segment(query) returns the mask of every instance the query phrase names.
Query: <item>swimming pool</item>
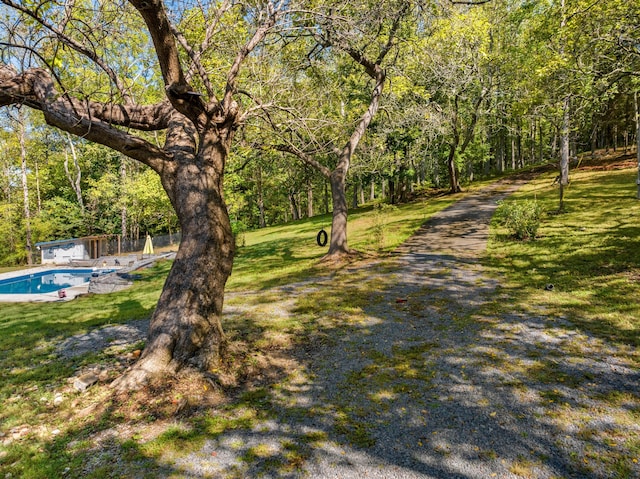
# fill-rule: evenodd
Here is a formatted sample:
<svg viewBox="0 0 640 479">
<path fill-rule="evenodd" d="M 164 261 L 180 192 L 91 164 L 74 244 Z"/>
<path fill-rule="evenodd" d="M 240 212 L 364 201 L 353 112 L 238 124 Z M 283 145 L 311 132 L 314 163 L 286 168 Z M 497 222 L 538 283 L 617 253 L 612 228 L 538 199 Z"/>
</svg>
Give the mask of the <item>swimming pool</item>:
<svg viewBox="0 0 640 479">
<path fill-rule="evenodd" d="M 113 269 L 54 269 L 0 280 L 0 294 L 39 294 L 55 292 L 61 289 L 68 288 L 89 282 L 92 276 L 104 274 L 114 271 Z"/>
</svg>

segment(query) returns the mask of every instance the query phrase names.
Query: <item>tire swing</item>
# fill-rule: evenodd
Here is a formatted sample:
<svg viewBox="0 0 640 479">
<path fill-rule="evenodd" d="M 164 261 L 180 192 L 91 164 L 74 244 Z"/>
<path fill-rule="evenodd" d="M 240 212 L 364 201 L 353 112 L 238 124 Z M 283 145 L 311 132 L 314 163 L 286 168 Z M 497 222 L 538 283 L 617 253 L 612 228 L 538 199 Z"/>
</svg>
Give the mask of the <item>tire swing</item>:
<svg viewBox="0 0 640 479">
<path fill-rule="evenodd" d="M 328 240 L 328 236 L 327 232 L 323 229 L 321 229 L 318 233 L 316 239 L 318 246 L 322 247 L 326 246 Z"/>
</svg>

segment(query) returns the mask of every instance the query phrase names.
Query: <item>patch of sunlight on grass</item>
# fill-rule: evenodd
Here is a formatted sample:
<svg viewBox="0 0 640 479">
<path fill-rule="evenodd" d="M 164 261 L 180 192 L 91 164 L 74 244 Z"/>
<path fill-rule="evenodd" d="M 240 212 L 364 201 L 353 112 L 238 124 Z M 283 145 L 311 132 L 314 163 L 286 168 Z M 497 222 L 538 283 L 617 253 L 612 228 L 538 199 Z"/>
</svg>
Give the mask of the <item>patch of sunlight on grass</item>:
<svg viewBox="0 0 640 479">
<path fill-rule="evenodd" d="M 508 200 L 525 199 L 537 199 L 545 212 L 536 240 L 523 242 L 510 239 L 499 225 L 493 224 L 486 263 L 495 273 L 505 278 L 505 291 L 519 308 L 544 307 L 551 313 L 560 316 L 568 315 L 573 322 L 594 334 L 622 343 L 640 346 L 640 202 L 635 197 L 637 171 L 633 169 L 612 171 L 574 171 L 565 201 L 565 212 L 558 213 L 558 192 L 553 184 L 553 174 L 542 175 L 521 189 Z M 553 291 L 545 291 L 546 285 L 553 285 Z"/>
<path fill-rule="evenodd" d="M 330 236 L 331 230 L 331 215 L 327 214 L 272 227 L 251 231 L 245 233 L 245 246 L 238 248 L 233 271 L 227 285 L 228 290 L 257 289 L 298 281 L 326 273 L 318 261 L 326 254 L 328 247 L 319 247 L 316 243 L 316 234 L 323 228 Z M 356 250 L 376 254 L 393 250 L 413 234 L 429 217 L 457 200 L 459 196 L 441 196 L 422 201 L 399 205 L 389 214 L 384 215 L 384 245 L 378 244 L 372 231 L 375 220 L 374 208 L 370 205 L 349 212 L 348 234 L 350 247 Z"/>
</svg>

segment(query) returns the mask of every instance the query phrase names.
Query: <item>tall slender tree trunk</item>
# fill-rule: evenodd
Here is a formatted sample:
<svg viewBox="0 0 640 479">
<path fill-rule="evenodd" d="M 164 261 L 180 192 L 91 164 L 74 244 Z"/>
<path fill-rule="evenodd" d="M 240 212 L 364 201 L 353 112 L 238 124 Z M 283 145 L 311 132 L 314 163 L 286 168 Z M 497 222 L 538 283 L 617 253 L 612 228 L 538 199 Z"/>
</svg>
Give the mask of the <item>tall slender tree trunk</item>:
<svg viewBox="0 0 640 479">
<path fill-rule="evenodd" d="M 539 162 L 542 163 L 544 158 L 544 153 L 543 134 L 543 130 L 542 121 L 539 121 L 538 129 L 539 129 L 538 137 L 539 149 Z"/>
<path fill-rule="evenodd" d="M 313 199 L 313 187 L 311 179 L 308 179 L 307 184 L 307 217 L 310 218 L 314 216 Z"/>
<path fill-rule="evenodd" d="M 120 176 L 120 184 L 121 216 L 121 238 L 125 241 L 128 237 L 127 230 L 127 220 L 128 214 L 125 199 L 127 195 L 127 172 L 126 163 L 123 155 L 120 158 L 120 166 L 119 170 Z"/>
<path fill-rule="evenodd" d="M 635 116 L 636 126 L 636 144 L 637 152 L 638 176 L 636 181 L 637 187 L 637 199 L 640 199 L 640 103 L 638 99 L 638 95 L 637 91 L 634 95 Z"/>
<path fill-rule="evenodd" d="M 462 191 L 461 187 L 459 183 L 459 177 L 457 168 L 455 160 L 455 156 L 457 145 L 454 143 L 449 146 L 449 153 L 447 161 L 447 165 L 448 169 L 450 185 L 450 193 L 457 193 Z"/>
<path fill-rule="evenodd" d="M 21 157 L 21 173 L 24 205 L 25 235 L 25 242 L 27 261 L 28 266 L 33 264 L 33 255 L 31 221 L 30 207 L 29 202 L 29 193 L 27 173 L 27 162 L 26 139 L 26 128 L 21 113 L 18 121 L 19 129 L 19 138 Z"/>
<path fill-rule="evenodd" d="M 564 202 L 565 190 L 569 183 L 569 169 L 570 147 L 570 97 L 567 96 L 564 101 L 563 106 L 563 114 L 561 134 L 561 154 L 559 168 L 559 183 L 560 187 L 559 202 L 559 210 L 564 211 Z"/>
<path fill-rule="evenodd" d="M 262 228 L 266 227 L 266 219 L 264 203 L 263 183 L 262 176 L 262 171 L 261 167 L 258 167 L 257 172 L 257 201 L 259 213 L 259 227 Z"/>
<path fill-rule="evenodd" d="M 529 150 L 529 162 L 534 165 L 535 162 L 535 157 L 536 135 L 537 130 L 536 127 L 536 118 L 532 118 L 530 125 L 530 131 L 529 135 L 530 139 Z M 522 166 L 524 167 L 524 162 Z"/>
<path fill-rule="evenodd" d="M 36 158 L 34 163 L 35 165 L 35 173 L 36 185 L 37 207 L 37 213 L 40 214 L 42 210 L 42 204 L 41 193 L 40 180 L 39 163 Z"/>
<path fill-rule="evenodd" d="M 68 154 L 65 148 L 65 156 L 64 167 L 65 173 L 70 184 L 76 195 L 77 201 L 83 215 L 84 214 L 85 208 L 82 195 L 81 182 L 82 173 L 80 168 L 76 150 L 70 135 L 67 132 L 67 139 L 70 149 L 73 161 L 75 177 L 72 176 L 69 167 Z"/>
<path fill-rule="evenodd" d="M 294 189 L 290 189 L 288 196 L 290 205 L 290 209 L 293 221 L 294 220 L 295 221 L 300 219 L 299 211 L 298 206 L 296 199 L 296 193 Z"/>
<path fill-rule="evenodd" d="M 626 155 L 628 151 L 629 143 L 629 134 L 628 130 L 625 129 L 624 136 L 623 134 L 624 142 L 624 155 Z"/>
</svg>

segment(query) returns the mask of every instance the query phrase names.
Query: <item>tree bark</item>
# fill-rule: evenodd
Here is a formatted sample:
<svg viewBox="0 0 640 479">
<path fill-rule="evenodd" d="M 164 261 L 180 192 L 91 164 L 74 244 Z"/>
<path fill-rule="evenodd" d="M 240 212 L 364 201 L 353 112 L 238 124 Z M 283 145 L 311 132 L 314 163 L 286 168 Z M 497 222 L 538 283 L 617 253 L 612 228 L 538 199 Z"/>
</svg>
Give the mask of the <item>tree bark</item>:
<svg viewBox="0 0 640 479">
<path fill-rule="evenodd" d="M 83 215 L 85 211 L 85 207 L 82 195 L 81 184 L 82 173 L 79 164 L 76 150 L 70 135 L 67 133 L 66 137 L 70 148 L 74 166 L 75 178 L 71 175 L 69 168 L 68 154 L 65 148 L 65 155 L 64 168 L 66 176 L 70 184 L 76 195 L 77 201 Z"/>
<path fill-rule="evenodd" d="M 279 150 L 294 155 L 307 165 L 315 169 L 329 180 L 333 208 L 331 236 L 328 257 L 336 257 L 351 253 L 347 241 L 347 229 L 348 203 L 346 194 L 346 179 L 349 169 L 352 156 L 366 130 L 379 108 L 379 103 L 386 77 L 385 71 L 377 64 L 372 64 L 361 58 L 366 71 L 376 80 L 369 106 L 360 119 L 346 144 L 339 152 L 336 167 L 332 170 L 318 162 L 310 155 L 292 145 L 276 145 Z M 357 187 L 355 197 L 357 203 Z"/>
<path fill-rule="evenodd" d="M 332 226 L 328 256 L 339 256 L 350 252 L 347 241 L 347 224 L 348 210 L 346 192 L 346 175 L 337 170 L 333 171 L 330 177 L 333 210 L 332 215 Z"/>
<path fill-rule="evenodd" d="M 307 184 L 307 217 L 310 218 L 314 216 L 313 201 L 313 187 L 311 179 L 308 179 Z"/>
<path fill-rule="evenodd" d="M 36 185 L 37 207 L 37 214 L 40 214 L 42 209 L 41 191 L 40 184 L 40 180 L 39 163 L 37 159 L 36 159 L 34 163 L 35 165 L 35 173 Z"/>
<path fill-rule="evenodd" d="M 295 221 L 300 219 L 299 211 L 296 199 L 296 192 L 294 189 L 290 189 L 288 195 L 292 217 L 293 220 Z"/>
<path fill-rule="evenodd" d="M 563 115 L 561 133 L 561 154 L 559 166 L 559 185 L 560 190 L 559 197 L 559 211 L 564 211 L 564 202 L 565 190 L 569 183 L 569 169 L 570 147 L 570 98 L 566 97 L 563 104 Z"/>
<path fill-rule="evenodd" d="M 257 173 L 257 182 L 256 180 L 257 188 L 257 199 L 259 214 L 259 227 L 262 228 L 266 227 L 266 219 L 264 203 L 263 185 L 262 178 L 262 168 L 258 166 Z"/>
<path fill-rule="evenodd" d="M 235 245 L 223 194 L 223 172 L 234 132 L 244 120 L 233 97 L 237 92 L 240 66 L 273 26 L 280 12 L 277 8 L 266 7 L 255 30 L 238 50 L 226 77 L 224 96 L 220 100 L 213 94 L 205 97 L 192 90 L 182 69 L 181 58 L 165 8 L 161 0 L 129 0 L 144 20 L 152 40 L 164 83 L 166 99 L 154 105 L 119 104 L 75 99 L 67 92 L 59 92 L 49 70 L 34 68 L 18 73 L 11 65 L 0 63 L 0 106 L 19 104 L 41 111 L 47 123 L 69 133 L 108 147 L 150 167 L 158 174 L 180 221 L 182 241 L 151 320 L 149 339 L 139 361 L 113 385 L 121 391 L 142 386 L 151 376 L 174 372 L 191 367 L 206 371 L 217 364 L 226 346 L 220 319 L 222 311 L 225 283 L 231 272 Z M 87 58 L 109 73 L 93 50 L 82 49 L 74 39 L 60 32 L 57 36 L 61 42 Z M 160 146 L 135 133 L 142 131 L 157 132 L 166 131 L 164 146 Z"/>
<path fill-rule="evenodd" d="M 449 153 L 447 161 L 447 166 L 449 175 L 450 187 L 450 193 L 457 193 L 462 191 L 461 187 L 459 183 L 458 172 L 457 167 L 455 161 L 455 155 L 457 146 L 454 144 L 449 145 Z"/>
<path fill-rule="evenodd" d="M 174 373 L 185 367 L 191 367 L 206 372 L 218 365 L 220 358 L 224 356 L 226 341 L 221 322 L 225 284 L 231 273 L 235 246 L 228 214 L 222 195 L 223 170 L 227 152 L 224 141 L 209 133 L 213 140 L 202 152 L 190 160 L 183 158 L 171 173 L 162 176 L 162 183 L 170 198 L 180 221 L 182 239 L 174 262 L 151 320 L 148 342 L 140 359 L 129 373 L 115 382 L 114 386 L 121 390 L 133 389 L 151 376 L 167 373 Z"/>
<path fill-rule="evenodd" d="M 637 154 L 638 174 L 636 182 L 637 186 L 637 199 L 640 199 L 640 103 L 638 100 L 638 94 L 636 91 L 634 94 L 635 117 L 636 127 L 636 142 Z"/>
<path fill-rule="evenodd" d="M 123 157 L 121 155 L 120 160 L 120 168 L 119 168 L 121 187 L 120 186 L 121 195 L 122 199 L 126 194 L 126 189 L 127 171 L 126 164 Z M 121 237 L 124 241 L 129 237 L 127 233 L 127 219 L 128 213 L 126 204 L 122 201 L 121 210 Z"/>
</svg>

